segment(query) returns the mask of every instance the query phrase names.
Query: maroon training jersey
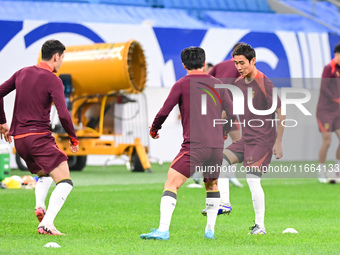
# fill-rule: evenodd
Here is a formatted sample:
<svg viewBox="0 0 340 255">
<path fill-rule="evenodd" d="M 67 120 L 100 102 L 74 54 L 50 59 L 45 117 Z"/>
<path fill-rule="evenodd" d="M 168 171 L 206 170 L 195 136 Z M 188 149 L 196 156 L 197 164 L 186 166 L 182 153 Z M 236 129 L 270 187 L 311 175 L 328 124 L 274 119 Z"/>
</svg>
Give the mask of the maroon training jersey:
<svg viewBox="0 0 340 255">
<path fill-rule="evenodd" d="M 227 116 L 231 116 L 232 112 L 232 101 L 226 89 L 215 89 L 213 84 L 221 84 L 221 81 L 209 75 L 199 71 L 195 71 L 190 74 L 183 77 L 174 84 L 163 106 L 155 117 L 150 131 L 151 133 L 156 132 L 161 129 L 162 125 L 175 105 L 179 105 L 183 130 L 183 136 L 184 140 L 182 144 L 182 148 L 202 148 L 206 147 L 223 148 L 224 142 L 222 135 L 222 129 L 223 125 L 219 124 L 214 127 L 213 124 L 214 119 L 221 119 L 221 113 L 223 109 L 227 112 Z M 202 114 L 202 95 L 206 95 L 206 114 Z"/>
<path fill-rule="evenodd" d="M 74 143 L 77 139 L 71 118 L 66 106 L 64 94 L 63 84 L 60 78 L 47 69 L 36 66 L 31 66 L 22 69 L 13 74 L 13 76 L 3 83 L 0 87 L 0 97 L 1 99 L 16 88 L 16 94 L 12 121 L 10 131 L 10 135 L 14 136 L 31 133 L 39 133 L 50 132 L 50 112 L 52 103 L 53 101 L 58 112 L 59 118 L 63 127 Z M 3 112 L 3 105 L 0 104 L 0 121 L 4 116 L 1 116 Z"/>
<path fill-rule="evenodd" d="M 336 62 L 334 58 L 329 64 L 325 66 L 323 71 L 321 84 L 320 91 L 319 99 L 317 107 L 317 112 L 322 112 L 326 114 L 338 112 L 340 112 L 340 105 L 339 107 L 340 101 L 340 66 Z"/>
<path fill-rule="evenodd" d="M 235 65 L 234 60 L 235 59 L 231 59 L 222 62 L 214 66 L 209 73 L 211 75 L 219 79 L 224 83 L 222 84 L 228 84 L 233 85 L 235 81 L 240 75 Z M 228 133 L 233 130 L 238 130 L 239 128 L 235 129 L 235 126 L 231 127 L 229 122 L 225 127 L 226 129 L 224 130 Z M 231 119 L 232 117 L 234 124 L 237 119 L 236 115 L 231 115 Z M 228 89 L 229 96 L 230 94 L 231 99 L 233 99 L 232 94 Z"/>
<path fill-rule="evenodd" d="M 235 66 L 234 60 L 232 59 L 230 59 L 222 62 L 214 66 L 209 73 L 211 75 L 217 78 L 224 78 L 223 81 L 226 84 L 234 84 L 234 82 L 240 75 L 238 71 Z"/>
<path fill-rule="evenodd" d="M 252 104 L 256 110 L 266 110 L 271 108 L 272 104 L 273 94 L 273 90 L 274 86 L 272 82 L 262 72 L 258 71 L 255 79 L 248 84 L 246 84 L 244 77 L 240 77 L 235 81 L 235 85 L 242 90 L 244 97 L 244 115 L 239 115 L 240 121 L 242 128 L 242 136 L 248 144 L 255 144 L 259 141 L 268 144 L 274 144 L 276 139 L 276 121 L 271 121 L 271 119 L 275 119 L 275 112 L 271 114 L 267 115 L 257 115 L 251 112 L 249 109 L 247 101 L 248 95 L 247 91 L 250 86 L 253 92 L 252 95 Z M 277 106 L 276 109 L 281 107 L 281 102 L 278 96 Z"/>
</svg>

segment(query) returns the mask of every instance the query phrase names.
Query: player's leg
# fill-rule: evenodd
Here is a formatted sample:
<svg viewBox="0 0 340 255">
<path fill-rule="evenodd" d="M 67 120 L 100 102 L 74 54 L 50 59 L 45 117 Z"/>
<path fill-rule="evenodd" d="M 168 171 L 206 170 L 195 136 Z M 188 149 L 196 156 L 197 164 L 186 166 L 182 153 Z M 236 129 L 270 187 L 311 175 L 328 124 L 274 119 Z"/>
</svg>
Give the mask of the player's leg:
<svg viewBox="0 0 340 255">
<path fill-rule="evenodd" d="M 241 161 L 242 163 L 242 158 L 238 157 L 242 157 L 242 153 L 237 152 L 226 149 L 223 153 L 223 164 L 222 170 L 220 174 L 220 176 L 218 180 L 218 187 L 220 191 L 221 199 L 221 205 L 229 208 L 229 212 L 228 210 L 221 212 L 219 210 L 219 213 L 229 214 L 231 210 L 229 194 L 229 180 L 228 176 L 230 171 L 229 172 L 229 167 L 232 165 Z"/>
<path fill-rule="evenodd" d="M 223 150 L 222 148 L 210 148 L 206 149 L 206 153 L 207 157 L 203 164 L 204 169 L 207 169 L 204 173 L 204 177 L 205 187 L 207 192 L 206 199 L 206 210 L 205 208 L 207 219 L 207 224 L 205 230 L 205 237 L 209 239 L 214 239 L 214 229 L 219 208 L 220 200 L 220 194 L 218 188 L 217 182 L 219 175 L 221 171 L 222 156 Z"/>
<path fill-rule="evenodd" d="M 265 207 L 265 199 L 264 192 L 261 185 L 261 174 L 259 171 L 258 173 L 254 172 L 255 173 L 247 173 L 246 176 L 247 182 L 250 189 L 252 198 L 253 206 L 255 214 L 255 225 L 251 228 L 251 232 L 248 234 L 266 234 L 265 229 L 264 223 Z"/>
<path fill-rule="evenodd" d="M 246 167 L 247 171 L 246 177 L 249 188 L 251 192 L 252 201 L 255 214 L 255 225 L 251 228 L 251 232 L 248 234 L 266 234 L 265 229 L 264 221 L 265 211 L 265 197 L 263 189 L 261 185 L 261 180 L 262 172 L 265 172 L 269 165 L 271 160 L 272 154 L 272 147 L 261 143 L 254 145 L 246 145 L 245 149 L 244 166 Z"/>
<path fill-rule="evenodd" d="M 239 181 L 236 176 L 236 170 L 237 164 L 233 164 L 232 166 L 231 164 L 231 171 L 228 172 L 229 181 L 235 186 L 238 187 L 243 187 L 243 186 Z M 240 140 L 241 136 L 240 128 L 239 130 L 236 125 L 236 129 L 233 129 L 233 127 L 229 133 L 230 138 L 231 137 L 233 143 L 234 143 L 239 140 Z"/>
<path fill-rule="evenodd" d="M 45 175 L 42 169 L 37 174 L 39 178 L 35 188 L 35 192 L 36 204 L 35 209 L 35 213 L 40 223 L 44 217 L 46 213 L 46 207 L 45 203 L 46 197 L 53 180 L 49 175 Z"/>
<path fill-rule="evenodd" d="M 163 190 L 160 206 L 160 221 L 158 229 L 154 229 L 151 233 L 139 235 L 141 239 L 147 239 L 168 240 L 170 235 L 169 234 L 169 229 L 171 221 L 172 215 L 174 211 L 177 201 L 177 190 L 185 183 L 188 178 L 172 168 L 170 168 L 168 173 L 168 177 L 164 187 L 164 192 Z"/>
<path fill-rule="evenodd" d="M 164 190 L 162 195 L 160 207 L 160 219 L 159 228 L 154 230 L 149 233 L 140 235 L 140 238 L 147 239 L 168 240 L 170 235 L 169 234 L 169 229 L 171 221 L 172 215 L 174 211 L 177 201 L 177 191 L 186 181 L 190 176 L 190 156 L 188 151 L 180 151 L 180 152 L 172 163 L 168 172 L 167 180 L 164 186 Z"/>
<path fill-rule="evenodd" d="M 319 151 L 319 167 L 317 167 L 321 170 L 318 173 L 318 181 L 322 183 L 326 183 L 326 167 L 325 165 L 328 148 L 330 147 L 332 136 L 332 132 L 322 132 L 322 144 Z"/>
<path fill-rule="evenodd" d="M 231 145 L 225 150 L 223 152 L 223 162 L 221 167 L 221 171 L 218 180 L 218 187 L 220 194 L 220 202 L 219 209 L 217 214 L 219 215 L 224 214 L 224 215 L 229 214 L 232 210 L 231 203 L 230 205 L 229 190 L 229 186 L 228 167 L 234 163 L 242 162 L 243 160 L 243 153 L 230 150 L 228 149 L 233 145 L 232 149 L 241 150 L 242 147 L 243 149 L 243 145 L 241 144 L 236 143 Z M 203 216 L 207 216 L 207 209 L 203 209 L 201 212 Z"/>
<path fill-rule="evenodd" d="M 207 192 L 206 199 L 206 206 L 207 224 L 205 230 L 205 237 L 209 239 L 214 239 L 214 229 L 215 225 L 220 202 L 220 194 L 218 189 L 217 180 L 210 180 L 204 184 Z"/>
<path fill-rule="evenodd" d="M 39 179 L 35 188 L 35 197 L 36 199 L 35 214 L 40 223 L 44 217 L 46 213 L 46 207 L 45 203 L 46 197 L 53 180 L 47 173 L 47 175 L 42 171 L 40 166 L 35 162 L 32 152 L 31 146 L 33 143 L 33 138 L 35 138 L 38 136 L 30 136 L 18 139 L 14 139 L 14 141 L 17 152 L 20 156 L 25 162 L 30 172 L 38 175 Z"/>
<path fill-rule="evenodd" d="M 66 161 L 63 161 L 55 168 L 49 173 L 52 178 L 56 184 L 56 186 L 51 195 L 49 202 L 48 208 L 45 216 L 41 222 L 38 227 L 38 232 L 41 234 L 45 234 L 62 235 L 54 226 L 54 220 L 57 215 L 64 204 L 67 198 L 73 187 L 73 183 L 71 179 L 68 165 Z"/>
<path fill-rule="evenodd" d="M 164 189 L 161 200 L 161 213 L 159 229 L 163 231 L 169 230 L 172 214 L 175 208 L 177 200 L 177 192 L 180 187 L 185 183 L 188 178 L 180 173 L 174 169 L 170 168 L 168 173 L 168 177 L 164 187 Z"/>
</svg>

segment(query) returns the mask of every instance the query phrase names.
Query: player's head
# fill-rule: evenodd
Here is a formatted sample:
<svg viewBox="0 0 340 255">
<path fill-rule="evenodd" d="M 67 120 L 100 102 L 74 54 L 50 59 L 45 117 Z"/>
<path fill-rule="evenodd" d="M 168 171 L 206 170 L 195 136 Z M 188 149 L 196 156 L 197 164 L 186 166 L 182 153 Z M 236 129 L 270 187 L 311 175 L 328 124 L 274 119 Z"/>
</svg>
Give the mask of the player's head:
<svg viewBox="0 0 340 255">
<path fill-rule="evenodd" d="M 334 48 L 334 54 L 339 53 L 340 53 L 340 44 L 337 44 Z"/>
<path fill-rule="evenodd" d="M 241 43 L 240 45 L 239 45 L 233 50 L 232 55 L 233 56 L 235 65 L 241 76 L 246 76 L 250 74 L 254 70 L 256 62 L 256 57 L 255 50 L 248 44 Z"/>
<path fill-rule="evenodd" d="M 65 47 L 60 41 L 56 40 L 48 40 L 42 45 L 41 52 L 42 60 L 45 61 L 53 61 L 53 72 L 58 72 L 59 69 L 62 63 L 64 55 Z"/>
<path fill-rule="evenodd" d="M 334 58 L 337 64 L 340 65 L 340 44 L 337 44 L 334 48 Z"/>
<path fill-rule="evenodd" d="M 204 67 L 205 63 L 205 52 L 202 48 L 198 47 L 192 47 L 186 48 L 181 52 L 181 58 L 184 68 L 188 70 L 194 70 L 199 69 Z"/>
<path fill-rule="evenodd" d="M 206 63 L 206 64 L 203 69 L 204 72 L 209 73 L 214 66 L 212 63 Z"/>
</svg>

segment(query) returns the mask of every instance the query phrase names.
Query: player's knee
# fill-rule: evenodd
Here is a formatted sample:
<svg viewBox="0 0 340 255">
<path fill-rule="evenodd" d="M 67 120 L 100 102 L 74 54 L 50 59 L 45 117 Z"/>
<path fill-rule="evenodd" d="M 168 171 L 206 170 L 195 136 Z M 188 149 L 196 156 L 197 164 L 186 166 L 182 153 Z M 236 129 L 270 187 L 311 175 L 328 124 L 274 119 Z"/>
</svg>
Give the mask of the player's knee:
<svg viewBox="0 0 340 255">
<path fill-rule="evenodd" d="M 323 141 L 323 145 L 328 148 L 329 146 L 330 148 L 331 143 L 331 139 L 326 139 Z"/>
</svg>

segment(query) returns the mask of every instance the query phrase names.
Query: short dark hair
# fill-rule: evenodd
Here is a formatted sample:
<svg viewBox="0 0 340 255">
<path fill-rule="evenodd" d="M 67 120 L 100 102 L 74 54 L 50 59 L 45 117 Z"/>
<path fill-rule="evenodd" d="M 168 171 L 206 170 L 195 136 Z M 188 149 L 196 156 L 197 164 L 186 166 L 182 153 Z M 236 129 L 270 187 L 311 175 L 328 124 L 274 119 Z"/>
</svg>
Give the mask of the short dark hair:
<svg viewBox="0 0 340 255">
<path fill-rule="evenodd" d="M 53 40 L 51 40 L 46 41 L 42 46 L 41 51 L 42 60 L 50 60 L 53 56 L 53 55 L 57 53 L 60 55 L 62 55 L 66 48 L 65 47 L 60 41 L 51 39 Z"/>
<path fill-rule="evenodd" d="M 239 46 L 243 44 L 246 44 L 242 42 L 239 42 L 237 43 L 233 46 L 232 51 L 233 51 Z"/>
<path fill-rule="evenodd" d="M 334 53 L 340 53 L 340 44 L 337 44 L 334 49 Z"/>
<path fill-rule="evenodd" d="M 202 68 L 205 61 L 205 52 L 202 48 L 198 47 L 194 47 L 192 46 L 188 48 L 183 49 L 181 53 L 181 58 L 182 62 L 188 70 L 193 70 L 197 69 Z"/>
<path fill-rule="evenodd" d="M 233 58 L 235 55 L 242 55 L 246 57 L 249 61 L 249 62 L 254 58 L 256 57 L 256 54 L 254 49 L 248 44 L 242 43 L 233 50 L 232 54 Z"/>
<path fill-rule="evenodd" d="M 206 67 L 210 68 L 208 67 L 213 67 L 214 65 L 213 64 L 209 62 L 209 63 L 206 64 Z"/>
</svg>

